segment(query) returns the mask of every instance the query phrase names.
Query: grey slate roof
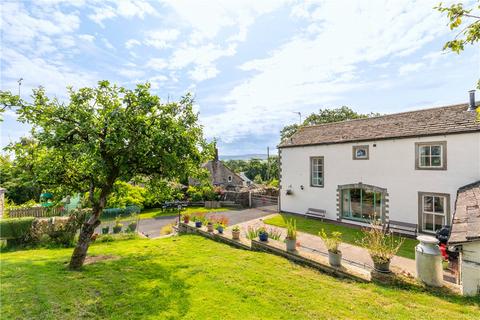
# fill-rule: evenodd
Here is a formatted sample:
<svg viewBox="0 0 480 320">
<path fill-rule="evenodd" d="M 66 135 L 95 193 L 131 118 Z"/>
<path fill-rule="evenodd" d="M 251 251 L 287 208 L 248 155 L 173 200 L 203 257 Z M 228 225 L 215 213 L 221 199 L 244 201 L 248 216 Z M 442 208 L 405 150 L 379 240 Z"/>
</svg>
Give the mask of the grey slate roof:
<svg viewBox="0 0 480 320">
<path fill-rule="evenodd" d="M 412 137 L 480 131 L 480 122 L 476 120 L 476 112 L 472 111 L 468 111 L 468 104 L 454 105 L 413 111 L 363 119 L 357 119 L 311 126 L 302 127 L 290 138 L 280 143 L 279 148 L 313 145 L 338 143 L 362 141 Z"/>
<path fill-rule="evenodd" d="M 451 234 L 449 240 L 449 244 L 456 244 L 474 241 L 480 241 L 480 180 L 474 183 L 463 187 L 459 189 L 457 195 L 455 211 L 452 224 Z"/>
</svg>

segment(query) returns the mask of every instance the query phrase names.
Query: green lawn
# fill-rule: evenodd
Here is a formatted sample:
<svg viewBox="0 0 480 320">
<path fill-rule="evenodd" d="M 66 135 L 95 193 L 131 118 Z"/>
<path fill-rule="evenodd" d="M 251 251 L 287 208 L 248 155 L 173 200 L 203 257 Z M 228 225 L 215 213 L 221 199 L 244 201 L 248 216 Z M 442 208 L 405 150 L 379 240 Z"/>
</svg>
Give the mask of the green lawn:
<svg viewBox="0 0 480 320">
<path fill-rule="evenodd" d="M 297 230 L 315 235 L 317 235 L 322 228 L 328 233 L 334 231 L 338 231 L 342 233 L 342 242 L 358 245 L 357 240 L 362 238 L 362 230 L 355 228 L 338 225 L 316 219 L 300 217 L 295 215 L 281 213 L 274 217 L 264 220 L 265 223 L 281 227 L 286 227 L 286 220 L 293 218 L 296 220 L 297 226 Z M 414 247 L 418 244 L 417 240 L 409 238 L 404 238 L 404 242 L 396 255 L 412 259 L 415 259 L 415 252 Z"/>
<path fill-rule="evenodd" d="M 88 252 L 92 255 L 109 255 L 117 258 L 85 266 L 83 272 L 71 272 L 64 269 L 73 249 L 46 249 L 1 253 L 1 283 L 0 287 L 1 319 L 235 319 L 467 319 L 477 319 L 480 312 L 479 299 L 468 299 L 450 295 L 433 294 L 418 288 L 410 289 L 373 284 L 363 284 L 334 278 L 310 269 L 293 264 L 285 259 L 265 253 L 240 250 L 193 235 L 153 240 L 143 239 L 94 244 Z"/>
<path fill-rule="evenodd" d="M 166 216 L 174 216 L 178 215 L 178 211 L 164 211 L 163 213 L 161 208 L 155 208 L 151 209 L 146 209 L 136 215 L 140 219 L 145 219 L 161 217 Z M 191 214 L 197 212 L 205 213 L 212 212 L 224 212 L 232 209 L 225 208 L 207 209 L 203 207 L 188 207 L 181 211 L 184 213 L 189 213 Z M 126 217 L 122 217 L 121 220 L 131 220 L 131 215 Z M 115 220 L 114 218 L 103 218 L 102 221 L 108 221 Z"/>
</svg>

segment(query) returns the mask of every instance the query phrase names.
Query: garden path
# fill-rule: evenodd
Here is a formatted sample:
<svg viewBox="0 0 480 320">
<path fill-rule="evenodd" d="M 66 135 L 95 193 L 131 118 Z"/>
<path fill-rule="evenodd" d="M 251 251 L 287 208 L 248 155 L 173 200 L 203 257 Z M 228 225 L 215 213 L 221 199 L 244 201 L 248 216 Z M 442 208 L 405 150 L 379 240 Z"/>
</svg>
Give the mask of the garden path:
<svg viewBox="0 0 480 320">
<path fill-rule="evenodd" d="M 342 259 L 349 263 L 368 268 L 373 268 L 373 262 L 369 254 L 367 249 L 347 243 L 341 243 L 340 248 L 342 252 Z M 297 242 L 303 249 L 326 256 L 328 253 L 326 248 L 321 238 L 311 234 L 297 231 Z M 398 273 L 408 274 L 412 276 L 416 276 L 416 267 L 415 260 L 397 256 L 394 256 L 391 262 L 391 269 Z M 275 215 L 268 215 L 255 219 L 236 224 L 242 229 L 242 236 L 244 236 L 249 226 L 256 227 L 265 227 L 267 230 L 272 229 L 277 229 L 282 233 L 282 237 L 285 237 L 286 233 L 286 228 L 284 228 L 268 225 L 263 222 L 264 219 L 267 219 Z M 225 231 L 231 233 L 230 227 Z"/>
</svg>

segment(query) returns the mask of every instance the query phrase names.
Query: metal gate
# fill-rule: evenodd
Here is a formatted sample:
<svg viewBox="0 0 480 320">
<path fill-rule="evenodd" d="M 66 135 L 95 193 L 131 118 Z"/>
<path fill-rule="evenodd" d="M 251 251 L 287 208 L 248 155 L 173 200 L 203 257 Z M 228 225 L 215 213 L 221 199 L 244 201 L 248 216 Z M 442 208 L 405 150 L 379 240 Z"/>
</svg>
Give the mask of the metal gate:
<svg viewBox="0 0 480 320">
<path fill-rule="evenodd" d="M 260 208 L 260 207 L 273 210 L 278 211 L 278 196 L 273 196 L 257 193 L 250 193 L 250 207 Z"/>
</svg>

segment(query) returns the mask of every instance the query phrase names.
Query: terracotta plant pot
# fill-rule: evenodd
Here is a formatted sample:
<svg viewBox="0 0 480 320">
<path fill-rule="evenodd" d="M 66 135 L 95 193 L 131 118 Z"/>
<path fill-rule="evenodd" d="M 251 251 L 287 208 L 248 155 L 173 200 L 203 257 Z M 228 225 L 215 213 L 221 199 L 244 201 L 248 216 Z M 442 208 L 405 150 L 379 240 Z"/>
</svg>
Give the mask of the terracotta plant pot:
<svg viewBox="0 0 480 320">
<path fill-rule="evenodd" d="M 288 239 L 288 238 L 284 241 L 286 241 L 286 247 L 287 251 L 290 251 L 291 252 L 296 250 L 296 239 Z"/>
<path fill-rule="evenodd" d="M 232 231 L 232 239 L 235 240 L 239 240 L 240 238 L 240 230 L 236 231 Z"/>
<path fill-rule="evenodd" d="M 329 251 L 328 250 L 329 263 L 331 266 L 336 267 L 340 267 L 341 265 L 342 253 L 339 251 L 336 253 Z"/>
<path fill-rule="evenodd" d="M 214 227 L 212 223 L 208 223 L 207 226 L 207 230 L 208 232 L 212 232 L 214 231 Z"/>
</svg>

